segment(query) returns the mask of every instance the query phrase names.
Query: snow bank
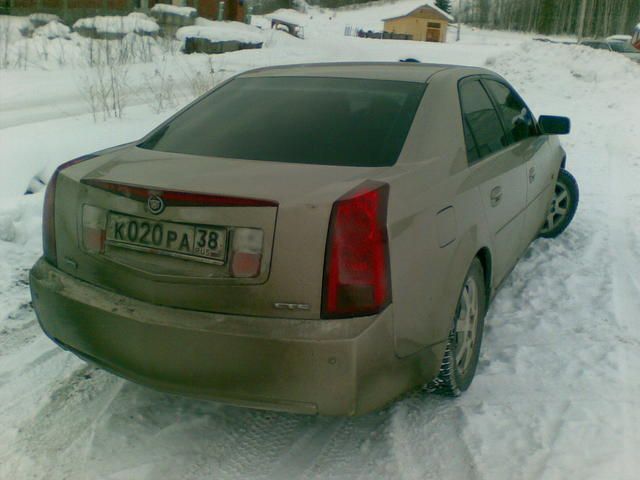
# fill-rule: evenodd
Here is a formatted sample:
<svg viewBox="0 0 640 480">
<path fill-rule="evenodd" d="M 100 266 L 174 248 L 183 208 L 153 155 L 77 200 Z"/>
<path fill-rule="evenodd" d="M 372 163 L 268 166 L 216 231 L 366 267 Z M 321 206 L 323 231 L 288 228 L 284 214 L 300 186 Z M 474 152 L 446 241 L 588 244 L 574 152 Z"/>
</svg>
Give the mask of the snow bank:
<svg viewBox="0 0 640 480">
<path fill-rule="evenodd" d="M 2 174 L 0 174 L 0 200 L 10 197 L 14 198 L 23 194 L 35 176 L 46 182 L 58 165 L 81 155 L 140 138 L 161 121 L 162 117 L 149 114 L 146 108 L 131 108 L 129 117 L 106 124 L 93 122 L 90 115 L 77 116 L 49 121 L 37 122 L 8 128 L 0 129 L 0 150 L 2 154 Z"/>
<path fill-rule="evenodd" d="M 181 7 L 173 5 L 159 3 L 153 6 L 151 10 L 152 13 L 168 14 L 173 15 L 181 16 L 191 18 L 197 17 L 197 9 L 190 7 Z"/>
<path fill-rule="evenodd" d="M 518 76 L 526 74 L 528 83 L 533 83 L 537 66 L 542 62 L 549 67 L 547 75 L 538 75 L 536 82 L 541 90 L 548 91 L 554 89 L 569 90 L 567 85 L 574 85 L 573 90 L 579 85 L 589 89 L 607 84 L 619 84 L 623 82 L 637 82 L 638 74 L 638 66 L 621 55 L 603 50 L 596 50 L 580 45 L 544 44 L 536 42 L 527 42 L 520 45 L 518 49 L 508 52 L 502 52 L 496 57 L 487 59 L 486 66 L 504 75 L 508 75 L 511 70 L 510 65 L 518 55 L 526 56 L 530 62 L 519 66 Z M 522 92 L 526 99 L 528 92 Z"/>
<path fill-rule="evenodd" d="M 45 37 L 49 39 L 60 38 L 69 38 L 71 31 L 69 27 L 57 21 L 52 21 L 44 25 L 35 29 L 33 33 L 33 37 Z"/>
<path fill-rule="evenodd" d="M 51 22 L 62 22 L 61 18 L 56 15 L 48 13 L 34 13 L 29 15 L 29 19 L 32 24 L 37 27 L 45 25 Z"/>
<path fill-rule="evenodd" d="M 155 20 L 139 12 L 134 12 L 126 16 L 101 16 L 85 18 L 79 20 L 74 23 L 73 29 L 77 31 L 87 30 L 94 31 L 98 34 L 116 34 L 125 35 L 129 33 L 144 34 L 153 35 L 159 33 L 159 27 Z"/>
<path fill-rule="evenodd" d="M 284 22 L 291 23 L 296 25 L 303 26 L 309 22 L 310 16 L 292 9 L 279 9 L 269 14 L 265 15 L 266 18 L 271 19 L 279 20 Z"/>
<path fill-rule="evenodd" d="M 19 17 L 0 15 L 0 43 L 8 42 L 9 43 L 13 42 L 27 35 L 32 31 L 33 27 L 28 17 Z"/>
<path fill-rule="evenodd" d="M 211 21 L 203 19 L 197 19 L 197 25 L 183 27 L 177 30 L 176 35 L 177 39 L 184 42 L 186 38 L 201 38 L 206 39 L 212 42 L 233 41 L 237 41 L 243 43 L 250 43 L 255 44 L 264 42 L 262 33 L 258 28 L 238 22 L 225 22 Z"/>
</svg>

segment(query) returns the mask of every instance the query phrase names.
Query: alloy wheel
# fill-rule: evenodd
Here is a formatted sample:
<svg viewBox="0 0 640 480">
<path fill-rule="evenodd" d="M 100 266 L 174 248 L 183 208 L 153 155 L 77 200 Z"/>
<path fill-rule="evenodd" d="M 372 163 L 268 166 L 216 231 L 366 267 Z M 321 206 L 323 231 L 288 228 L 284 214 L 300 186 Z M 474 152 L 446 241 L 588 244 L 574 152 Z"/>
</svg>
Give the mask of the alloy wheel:
<svg viewBox="0 0 640 480">
<path fill-rule="evenodd" d="M 464 375 L 471 362 L 473 357 L 477 334 L 477 328 L 479 309 L 479 301 L 477 285 L 473 277 L 468 277 L 465 283 L 461 295 L 455 327 L 456 346 L 455 349 L 455 360 L 458 371 L 460 375 Z"/>
<path fill-rule="evenodd" d="M 558 182 L 555 187 L 554 195 L 546 219 L 545 223 L 541 231 L 542 233 L 549 232 L 563 222 L 569 212 L 570 195 L 567 188 L 563 183 Z"/>
</svg>

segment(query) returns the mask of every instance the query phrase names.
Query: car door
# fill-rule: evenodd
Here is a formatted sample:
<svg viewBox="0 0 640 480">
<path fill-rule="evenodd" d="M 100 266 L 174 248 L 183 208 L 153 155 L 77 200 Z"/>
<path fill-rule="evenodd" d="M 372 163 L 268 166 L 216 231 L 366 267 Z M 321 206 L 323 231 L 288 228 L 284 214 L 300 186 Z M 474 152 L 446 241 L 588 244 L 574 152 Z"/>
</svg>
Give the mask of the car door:
<svg viewBox="0 0 640 480">
<path fill-rule="evenodd" d="M 526 203 L 526 161 L 516 146 L 512 144 L 491 98 L 478 77 L 469 77 L 460 82 L 459 89 L 470 177 L 480 190 L 487 222 L 493 242 L 492 250 L 494 280 L 498 285 L 514 265 L 521 251 L 524 214 Z"/>
<path fill-rule="evenodd" d="M 522 243 L 519 249 L 524 250 L 537 235 L 543 223 L 550 199 L 554 175 L 551 151 L 546 135 L 540 135 L 534 117 L 528 107 L 514 89 L 504 81 L 484 78 L 482 81 L 493 99 L 502 120 L 510 142 L 515 145 L 514 152 L 526 161 L 527 194 L 523 228 Z"/>
</svg>

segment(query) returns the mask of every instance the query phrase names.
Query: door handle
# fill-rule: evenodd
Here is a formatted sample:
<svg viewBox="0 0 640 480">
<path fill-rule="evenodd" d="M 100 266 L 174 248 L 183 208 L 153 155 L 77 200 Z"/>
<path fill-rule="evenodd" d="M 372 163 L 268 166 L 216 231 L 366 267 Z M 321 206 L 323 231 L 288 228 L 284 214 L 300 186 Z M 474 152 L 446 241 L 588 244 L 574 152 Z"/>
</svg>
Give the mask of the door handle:
<svg viewBox="0 0 640 480">
<path fill-rule="evenodd" d="M 529 170 L 529 176 L 528 176 L 530 184 L 534 182 L 536 175 L 535 167 L 531 167 Z"/>
<path fill-rule="evenodd" d="M 490 196 L 491 202 L 491 206 L 493 207 L 497 206 L 500 202 L 502 197 L 502 190 L 500 186 L 497 186 L 491 190 Z"/>
</svg>

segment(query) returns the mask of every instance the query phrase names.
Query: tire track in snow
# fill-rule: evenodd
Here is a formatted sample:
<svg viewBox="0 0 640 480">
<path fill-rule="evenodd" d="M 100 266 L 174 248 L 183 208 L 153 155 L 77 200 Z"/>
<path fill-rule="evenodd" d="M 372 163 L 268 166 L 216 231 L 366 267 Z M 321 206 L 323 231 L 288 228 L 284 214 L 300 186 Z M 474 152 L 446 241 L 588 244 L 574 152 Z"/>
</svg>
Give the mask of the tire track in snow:
<svg viewBox="0 0 640 480">
<path fill-rule="evenodd" d="M 392 440 L 393 456 L 398 468 L 398 478 L 405 480 L 431 480 L 452 479 L 478 480 L 483 477 L 476 463 L 465 429 L 468 425 L 468 407 L 459 404 L 459 400 L 444 398 L 420 392 L 416 392 L 401 403 L 395 406 L 390 435 Z"/>
<path fill-rule="evenodd" d="M 636 455 L 632 455 L 640 443 L 640 433 L 638 429 L 640 422 L 640 414 L 636 405 L 632 405 L 626 399 L 636 397 L 639 388 L 629 388 L 628 380 L 634 376 L 640 380 L 640 356 L 637 348 L 640 343 L 637 324 L 640 319 L 640 289 L 638 283 L 640 276 L 640 260 L 638 256 L 638 248 L 640 223 L 628 221 L 635 218 L 640 205 L 636 191 L 640 182 L 640 170 L 637 165 L 630 165 L 632 159 L 624 158 L 624 152 L 619 152 L 616 146 L 607 143 L 610 175 L 611 205 L 608 226 L 610 233 L 610 243 L 613 274 L 613 298 L 616 324 L 621 330 L 618 352 L 620 383 L 624 393 L 624 400 L 620 402 L 621 410 L 620 419 L 623 432 L 623 446 L 629 453 L 623 457 L 626 478 L 630 479 L 637 475 L 640 464 Z"/>
<path fill-rule="evenodd" d="M 91 437 L 91 429 L 100 418 L 112 399 L 114 390 L 121 387 L 122 380 L 88 366 L 83 366 L 61 381 L 57 381 L 57 386 L 48 393 L 46 400 L 32 417 L 22 424 L 13 449 L 19 454 L 29 456 L 39 474 L 38 478 L 62 478 L 77 466 L 78 456 L 69 453 L 82 453 Z M 47 474 L 55 466 L 56 474 Z M 79 452 L 75 451 L 75 445 L 79 446 Z"/>
<path fill-rule="evenodd" d="M 264 478 L 284 479 L 287 478 L 299 478 L 311 468 L 323 449 L 340 430 L 343 426 L 346 420 L 343 419 L 323 418 L 316 417 L 295 442 L 290 447 L 287 452 L 280 456 L 268 475 Z"/>
<path fill-rule="evenodd" d="M 398 478 L 399 474 L 392 457 L 390 431 L 393 415 L 393 408 L 387 408 L 379 412 L 375 412 L 362 417 L 343 419 L 339 422 L 339 427 L 331 437 L 320 442 L 316 442 L 315 447 L 319 450 L 312 463 L 301 478 L 306 480 L 330 478 L 348 478 L 356 480 L 363 478 Z M 333 419 L 334 423 L 339 420 Z"/>
</svg>

